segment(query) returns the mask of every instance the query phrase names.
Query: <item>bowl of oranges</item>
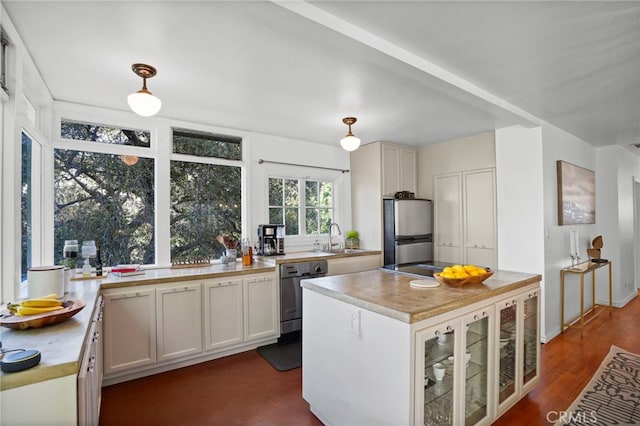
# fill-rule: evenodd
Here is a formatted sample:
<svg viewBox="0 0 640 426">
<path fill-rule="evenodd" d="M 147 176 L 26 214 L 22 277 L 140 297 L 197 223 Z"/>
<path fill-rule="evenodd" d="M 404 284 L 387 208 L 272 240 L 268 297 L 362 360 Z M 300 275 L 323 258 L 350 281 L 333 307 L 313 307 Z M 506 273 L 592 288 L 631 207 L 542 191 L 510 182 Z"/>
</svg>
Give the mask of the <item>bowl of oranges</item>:
<svg viewBox="0 0 640 426">
<path fill-rule="evenodd" d="M 460 287 L 469 284 L 477 284 L 481 283 L 495 273 L 488 268 L 479 267 L 475 265 L 455 265 L 450 267 L 446 267 L 439 273 L 434 273 L 434 277 L 437 281 L 455 287 Z"/>
</svg>

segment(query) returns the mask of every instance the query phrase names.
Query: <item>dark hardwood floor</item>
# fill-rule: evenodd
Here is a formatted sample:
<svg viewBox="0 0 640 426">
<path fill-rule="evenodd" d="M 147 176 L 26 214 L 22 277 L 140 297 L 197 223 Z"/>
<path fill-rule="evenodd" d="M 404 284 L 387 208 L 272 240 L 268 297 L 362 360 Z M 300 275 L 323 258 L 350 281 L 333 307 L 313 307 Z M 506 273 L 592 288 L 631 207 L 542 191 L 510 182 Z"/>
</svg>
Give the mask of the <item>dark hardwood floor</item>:
<svg viewBox="0 0 640 426">
<path fill-rule="evenodd" d="M 262 425 L 321 425 L 318 419 L 310 413 L 308 404 L 301 397 L 301 369 L 278 373 L 255 350 L 217 360 L 103 388 L 100 425 Z M 640 320 L 640 298 L 637 297 L 622 309 L 613 309 L 611 317 L 605 311 L 585 328 L 583 338 L 578 330 L 570 329 L 542 347 L 542 362 L 541 381 L 532 392 L 493 424 L 499 425 L 546 425 L 556 420 L 554 413 L 566 409 L 587 383 L 612 345 L 640 354 L 640 340 L 638 336 L 638 324 Z"/>
</svg>

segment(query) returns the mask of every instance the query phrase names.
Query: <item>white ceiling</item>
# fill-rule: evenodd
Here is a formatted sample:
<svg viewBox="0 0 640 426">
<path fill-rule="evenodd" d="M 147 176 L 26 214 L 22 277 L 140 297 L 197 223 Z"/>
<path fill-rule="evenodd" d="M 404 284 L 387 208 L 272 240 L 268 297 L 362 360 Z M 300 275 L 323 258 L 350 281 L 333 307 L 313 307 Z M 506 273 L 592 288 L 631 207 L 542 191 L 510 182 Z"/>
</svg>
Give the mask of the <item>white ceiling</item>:
<svg viewBox="0 0 640 426">
<path fill-rule="evenodd" d="M 493 2 L 367 1 L 274 2 L 262 1 L 133 2 L 119 1 L 1 1 L 31 54 L 54 99 L 127 110 L 126 95 L 139 89 L 142 81 L 131 72 L 130 65 L 138 61 L 156 66 L 159 74 L 148 82 L 148 88 L 163 100 L 162 116 L 334 145 L 347 131 L 340 119 L 351 114 L 359 118 L 352 131 L 364 141 L 384 140 L 417 146 L 470 135 L 513 124 L 536 125 L 542 118 L 595 146 L 640 144 L 640 3 L 607 1 L 538 2 L 534 1 Z"/>
</svg>

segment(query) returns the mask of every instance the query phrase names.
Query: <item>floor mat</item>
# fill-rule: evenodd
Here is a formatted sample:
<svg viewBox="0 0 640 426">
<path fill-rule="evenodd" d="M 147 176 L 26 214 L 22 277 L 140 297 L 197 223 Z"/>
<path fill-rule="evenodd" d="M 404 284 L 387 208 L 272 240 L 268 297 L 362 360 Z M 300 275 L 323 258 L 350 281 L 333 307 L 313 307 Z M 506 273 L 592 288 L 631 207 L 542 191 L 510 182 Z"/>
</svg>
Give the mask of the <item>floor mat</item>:
<svg viewBox="0 0 640 426">
<path fill-rule="evenodd" d="M 286 371 L 297 368 L 302 367 L 302 342 L 299 340 L 286 343 L 276 343 L 257 348 L 257 352 L 278 371 Z"/>
</svg>

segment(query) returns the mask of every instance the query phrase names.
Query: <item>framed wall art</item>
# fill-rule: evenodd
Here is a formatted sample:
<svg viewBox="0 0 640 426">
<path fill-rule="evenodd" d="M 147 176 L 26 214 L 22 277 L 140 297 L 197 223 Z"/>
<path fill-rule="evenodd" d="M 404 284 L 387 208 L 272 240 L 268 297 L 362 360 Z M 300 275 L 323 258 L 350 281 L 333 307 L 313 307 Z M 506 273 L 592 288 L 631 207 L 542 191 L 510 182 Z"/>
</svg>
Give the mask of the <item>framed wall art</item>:
<svg viewBox="0 0 640 426">
<path fill-rule="evenodd" d="M 595 224 L 595 172 L 558 159 L 557 164 L 558 219 L 558 225 L 587 224 Z"/>
</svg>

